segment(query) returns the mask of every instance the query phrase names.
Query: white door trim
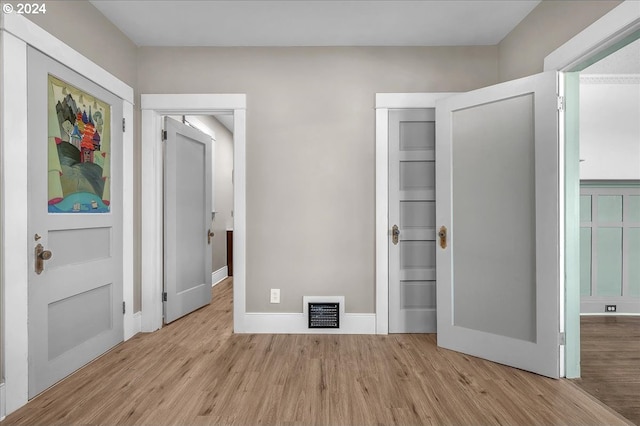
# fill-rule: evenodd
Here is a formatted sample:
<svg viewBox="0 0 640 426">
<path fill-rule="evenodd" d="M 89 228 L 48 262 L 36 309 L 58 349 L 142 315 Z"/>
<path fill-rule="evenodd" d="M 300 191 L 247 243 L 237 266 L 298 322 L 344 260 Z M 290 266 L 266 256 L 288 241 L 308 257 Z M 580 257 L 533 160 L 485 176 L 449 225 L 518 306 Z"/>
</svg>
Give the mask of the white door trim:
<svg viewBox="0 0 640 426">
<path fill-rule="evenodd" d="M 626 0 L 589 26 L 544 58 L 544 71 L 568 71 L 598 53 L 604 51 L 640 28 L 640 6 L 637 0 Z"/>
<path fill-rule="evenodd" d="M 141 208 L 142 212 L 141 235 L 142 331 L 149 332 L 162 328 L 163 255 L 162 251 L 163 241 L 163 184 L 163 159 L 160 135 L 162 115 L 208 115 L 231 111 L 234 115 L 234 288 L 234 332 L 239 333 L 244 332 L 244 321 L 246 309 L 245 298 L 246 272 L 246 161 L 245 156 L 246 130 L 246 94 L 141 94 L 142 123 L 142 162 L 141 166 L 142 180 Z"/>
<path fill-rule="evenodd" d="M 0 26 L 2 42 L 2 74 L 0 81 L 2 95 L 0 110 L 2 127 L 0 131 L 1 172 L 0 179 L 3 197 L 0 201 L 0 210 L 3 230 L 1 259 L 2 271 L 1 282 L 4 289 L 3 307 L 4 311 L 3 333 L 4 339 L 5 385 L 4 400 L 0 405 L 5 407 L 7 413 L 0 413 L 0 417 L 16 410 L 28 402 L 28 348 L 27 319 L 29 251 L 27 228 L 28 207 L 27 140 L 27 46 L 32 46 L 55 59 L 123 99 L 123 115 L 127 123 L 127 130 L 123 136 L 123 292 L 128 311 L 124 318 L 124 336 L 126 341 L 138 331 L 133 313 L 133 243 L 133 89 L 88 59 L 29 20 L 17 14 L 0 14 Z"/>
<path fill-rule="evenodd" d="M 375 101 L 376 115 L 376 171 L 375 175 L 376 195 L 376 219 L 375 223 L 376 267 L 376 334 L 388 334 L 388 327 L 389 297 L 388 240 L 390 233 L 390 227 L 388 217 L 388 145 L 389 141 L 388 134 L 388 125 L 389 109 L 406 108 L 435 108 L 436 100 L 456 94 L 452 92 L 441 92 L 437 93 L 377 93 Z"/>
</svg>

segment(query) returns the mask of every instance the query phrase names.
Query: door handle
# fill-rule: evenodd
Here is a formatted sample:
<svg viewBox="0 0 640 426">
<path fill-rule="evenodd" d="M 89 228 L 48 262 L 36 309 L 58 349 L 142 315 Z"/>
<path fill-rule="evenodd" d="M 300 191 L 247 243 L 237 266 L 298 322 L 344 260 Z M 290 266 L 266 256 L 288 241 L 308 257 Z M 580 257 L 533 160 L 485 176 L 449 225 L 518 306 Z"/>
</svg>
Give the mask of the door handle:
<svg viewBox="0 0 640 426">
<path fill-rule="evenodd" d="M 397 225 L 394 225 L 392 229 L 392 241 L 394 245 L 397 245 L 399 241 L 400 230 L 399 229 Z"/>
<path fill-rule="evenodd" d="M 213 231 L 209 230 L 208 230 L 207 234 L 208 242 L 209 246 L 211 244 L 211 240 L 214 236 L 215 235 Z"/>
<path fill-rule="evenodd" d="M 42 273 L 44 269 L 44 261 L 52 258 L 52 252 L 48 250 L 45 250 L 41 243 L 36 245 L 35 250 L 35 271 L 38 275 Z"/>
<path fill-rule="evenodd" d="M 445 226 L 441 226 L 438 235 L 440 239 L 440 245 L 442 249 L 445 249 L 447 246 L 447 229 Z"/>
</svg>

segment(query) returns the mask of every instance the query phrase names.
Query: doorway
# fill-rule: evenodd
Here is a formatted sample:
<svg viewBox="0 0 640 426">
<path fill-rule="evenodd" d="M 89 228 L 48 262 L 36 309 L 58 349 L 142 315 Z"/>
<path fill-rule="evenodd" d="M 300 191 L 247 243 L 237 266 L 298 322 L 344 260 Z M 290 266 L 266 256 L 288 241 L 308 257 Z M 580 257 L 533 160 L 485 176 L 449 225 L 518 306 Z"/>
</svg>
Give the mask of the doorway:
<svg viewBox="0 0 640 426">
<path fill-rule="evenodd" d="M 233 275 L 233 137 L 233 114 L 227 113 L 223 114 L 167 116 L 199 131 L 211 139 L 211 205 L 210 212 L 207 212 L 207 230 L 211 231 L 205 251 L 210 252 L 211 266 L 206 273 L 211 276 L 211 285 L 214 286 L 226 278 Z"/>
<path fill-rule="evenodd" d="M 183 122 L 198 129 L 212 137 L 214 141 L 213 156 L 212 161 L 213 165 L 212 178 L 212 212 L 211 229 L 213 233 L 212 240 L 212 259 L 211 282 L 214 286 L 227 277 L 233 275 L 232 260 L 233 249 L 232 245 L 233 229 L 233 157 L 234 136 L 233 131 L 234 122 L 233 113 L 209 115 L 185 115 L 180 117 Z"/>
<path fill-rule="evenodd" d="M 144 154 L 142 158 L 142 185 L 145 189 L 141 202 L 143 222 L 142 227 L 142 331 L 150 332 L 162 328 L 162 294 L 163 258 L 162 175 L 163 161 L 161 141 L 159 137 L 161 130 L 161 115 L 208 115 L 225 114 L 233 116 L 233 204 L 234 304 L 234 332 L 242 332 L 245 312 L 246 207 L 245 154 L 245 134 L 246 94 L 193 94 L 185 95 L 142 94 L 141 98 L 142 120 L 142 147 Z"/>
<path fill-rule="evenodd" d="M 631 379 L 640 373 L 635 357 L 638 350 L 635 337 L 640 331 L 640 270 L 635 260 L 640 254 L 640 145 L 640 128 L 636 119 L 640 111 L 640 58 L 638 52 L 640 41 L 636 32 L 596 61 L 581 69 L 565 74 L 572 90 L 566 96 L 574 96 L 574 127 L 579 129 L 574 140 L 574 146 L 579 147 L 578 182 L 573 182 L 579 192 L 579 215 L 571 226 L 579 231 L 579 291 L 580 325 L 580 377 L 576 384 L 633 422 L 640 421 L 640 409 L 633 402 L 640 389 L 637 381 Z"/>
</svg>

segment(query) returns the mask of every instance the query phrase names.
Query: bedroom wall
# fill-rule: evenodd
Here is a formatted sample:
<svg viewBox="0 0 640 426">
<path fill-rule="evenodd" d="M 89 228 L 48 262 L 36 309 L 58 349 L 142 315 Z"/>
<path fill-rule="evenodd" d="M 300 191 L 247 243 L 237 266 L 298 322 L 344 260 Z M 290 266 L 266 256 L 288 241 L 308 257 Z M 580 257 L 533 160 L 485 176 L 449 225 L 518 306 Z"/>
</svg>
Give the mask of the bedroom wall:
<svg viewBox="0 0 640 426">
<path fill-rule="evenodd" d="M 376 92 L 409 92 L 464 91 L 496 83 L 497 78 L 497 46 L 483 47 L 387 48 L 139 48 L 138 90 L 142 93 L 247 93 L 247 312 L 302 312 L 302 295 L 345 295 L 347 312 L 374 313 L 374 217 L 375 211 L 374 164 L 374 97 Z M 269 304 L 269 288 L 281 288 L 281 304 Z"/>
</svg>

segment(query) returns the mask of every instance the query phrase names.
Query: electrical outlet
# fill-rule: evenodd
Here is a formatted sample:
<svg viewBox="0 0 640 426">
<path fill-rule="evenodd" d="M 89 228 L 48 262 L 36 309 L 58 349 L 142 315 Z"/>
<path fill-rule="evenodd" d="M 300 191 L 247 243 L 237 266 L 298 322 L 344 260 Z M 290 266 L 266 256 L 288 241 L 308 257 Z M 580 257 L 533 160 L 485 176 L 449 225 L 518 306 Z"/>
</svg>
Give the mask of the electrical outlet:
<svg viewBox="0 0 640 426">
<path fill-rule="evenodd" d="M 605 305 L 605 312 L 616 312 L 617 310 L 617 305 Z"/>
<path fill-rule="evenodd" d="M 280 289 L 271 289 L 270 292 L 270 303 L 274 304 L 275 303 L 280 303 Z"/>
</svg>

